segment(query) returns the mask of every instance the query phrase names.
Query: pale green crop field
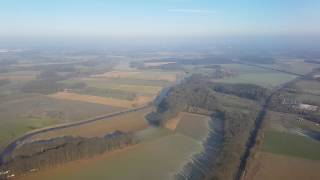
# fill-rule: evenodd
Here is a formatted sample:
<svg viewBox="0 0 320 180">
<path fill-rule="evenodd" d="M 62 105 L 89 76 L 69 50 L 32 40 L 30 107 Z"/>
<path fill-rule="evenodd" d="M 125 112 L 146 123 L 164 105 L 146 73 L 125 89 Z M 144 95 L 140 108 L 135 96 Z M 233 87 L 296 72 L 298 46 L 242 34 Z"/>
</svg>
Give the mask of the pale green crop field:
<svg viewBox="0 0 320 180">
<path fill-rule="evenodd" d="M 289 61 L 291 60 L 283 61 L 280 60 L 275 63 L 276 64 L 268 65 L 262 65 L 264 66 L 286 71 L 295 73 L 300 74 L 306 74 L 310 72 L 315 68 L 316 68 L 320 67 L 320 65 L 316 64 L 306 63 L 302 61 L 304 60 L 294 61 Z"/>
<path fill-rule="evenodd" d="M 263 150 L 269 152 L 273 153 L 299 157 L 304 158 L 315 160 L 320 160 L 320 142 L 318 142 L 307 137 L 290 133 L 282 132 L 271 131 L 267 131 L 265 135 Z"/>
<path fill-rule="evenodd" d="M 200 152 L 202 149 L 202 145 L 193 139 L 179 134 L 172 134 L 154 140 L 139 144 L 134 147 L 121 151 L 110 154 L 105 157 L 101 157 L 94 159 L 70 163 L 47 171 L 37 173 L 21 178 L 24 179 L 31 179 L 36 180 L 40 179 L 55 180 L 85 180 L 89 179 L 102 180 L 108 179 L 117 180 L 135 179 L 136 180 L 157 180 L 172 179 L 174 174 L 186 163 L 190 160 L 192 154 Z"/>
<path fill-rule="evenodd" d="M 51 125 L 70 122 L 75 121 L 84 120 L 100 115 L 118 111 L 123 110 L 119 108 L 97 104 L 65 100 L 58 100 L 39 95 L 22 98 L 16 99 L 3 102 L 0 103 L 0 127 L 3 127 L 0 132 L 0 147 L 7 143 L 11 140 L 29 131 L 45 127 Z"/>
<path fill-rule="evenodd" d="M 127 93 L 151 94 L 157 94 L 159 90 L 160 91 L 163 86 L 167 85 L 166 82 L 162 81 L 157 82 L 157 81 L 150 82 L 150 80 L 132 79 L 120 79 L 122 78 L 117 79 L 113 79 L 93 78 L 84 78 L 80 79 L 75 79 L 63 81 L 63 83 L 70 84 L 72 84 L 82 82 L 86 84 L 86 85 L 94 90 L 93 88 L 101 92 L 110 90 L 114 92 L 110 94 L 117 94 L 116 91 Z M 93 90 L 92 93 L 96 93 Z M 90 94 L 89 90 L 88 93 Z"/>
<path fill-rule="evenodd" d="M 239 74 L 240 75 L 234 77 L 226 78 L 215 80 L 215 82 L 235 83 L 249 83 L 259 85 L 268 88 L 273 88 L 277 86 L 292 80 L 297 77 L 296 76 L 282 73 L 275 72 L 271 72 L 265 73 L 267 72 L 263 72 L 259 73 L 255 73 Z"/>
<path fill-rule="evenodd" d="M 160 86 L 136 85 L 128 84 L 127 84 L 107 83 L 109 82 L 104 83 L 100 81 L 91 80 L 89 81 L 85 81 L 86 84 L 91 87 L 96 87 L 102 89 L 107 89 L 125 91 L 139 93 L 144 93 L 155 94 L 162 89 L 161 88 Z"/>
<path fill-rule="evenodd" d="M 318 160 L 320 159 L 320 153 L 319 155 L 320 147 L 320 142 L 306 135 L 299 133 L 298 134 L 299 130 L 304 130 L 306 131 L 311 130 L 315 132 L 320 132 L 320 127 L 316 125 L 316 123 L 307 120 L 303 121 L 297 121 L 300 116 L 293 114 L 288 114 L 270 111 L 268 115 L 266 120 L 268 125 L 264 133 L 263 143 L 262 150 L 267 152 L 289 156 L 293 156 L 307 159 Z"/>
<path fill-rule="evenodd" d="M 319 81 L 303 80 L 298 82 L 297 81 L 296 85 L 299 90 L 303 92 L 311 93 L 315 94 L 320 95 L 320 83 Z"/>
<path fill-rule="evenodd" d="M 226 64 L 221 66 L 235 71 L 239 74 L 238 75 L 221 79 L 213 80 L 217 82 L 234 83 L 249 83 L 259 85 L 268 88 L 273 88 L 279 85 L 292 80 L 297 77 L 294 75 L 292 75 L 265 69 L 257 67 L 248 66 L 239 64 Z"/>
<path fill-rule="evenodd" d="M 184 165 L 190 161 L 193 155 L 200 153 L 203 149 L 202 143 L 206 138 L 209 132 L 208 123 L 210 117 L 187 113 L 182 118 L 179 125 L 175 131 L 163 128 L 150 127 L 144 130 L 135 133 L 140 142 L 136 145 L 123 150 L 113 152 L 98 156 L 92 159 L 82 160 L 65 164 L 59 167 L 31 174 L 22 178 L 26 180 L 30 179 L 35 180 L 41 179 L 54 180 L 85 180 L 89 179 L 102 180 L 108 179 L 117 180 L 135 179 L 136 180 L 162 180 L 173 179 L 174 175 L 181 170 Z"/>
<path fill-rule="evenodd" d="M 200 142 L 206 141 L 205 140 L 209 133 L 209 125 L 210 117 L 206 116 L 188 113 L 184 114 L 183 115 L 180 121 L 175 130 L 176 132 L 192 138 Z"/>
</svg>

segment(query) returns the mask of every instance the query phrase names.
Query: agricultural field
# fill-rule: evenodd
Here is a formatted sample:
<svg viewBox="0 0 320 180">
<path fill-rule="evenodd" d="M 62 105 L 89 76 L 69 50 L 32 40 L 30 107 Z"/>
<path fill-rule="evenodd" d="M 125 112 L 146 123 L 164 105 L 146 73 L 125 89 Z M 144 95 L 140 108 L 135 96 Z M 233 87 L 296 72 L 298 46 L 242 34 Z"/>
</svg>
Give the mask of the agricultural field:
<svg viewBox="0 0 320 180">
<path fill-rule="evenodd" d="M 202 152 L 202 142 L 206 137 L 209 131 L 206 126 L 209 117 L 205 116 L 188 113 L 182 113 L 179 117 L 181 118 L 175 130 L 163 128 L 148 127 L 135 133 L 139 140 L 140 138 L 140 143 L 122 150 L 109 153 L 94 158 L 65 164 L 55 168 L 32 174 L 19 178 L 25 180 L 31 179 L 35 180 L 47 177 L 51 180 L 60 179 L 120 179 L 157 179 L 161 180 L 166 179 L 172 179 L 174 175 L 178 172 L 183 165 L 190 161 L 193 154 Z M 136 126 L 137 122 L 133 121 L 131 113 L 126 117 L 122 117 L 125 124 L 121 123 L 117 116 L 117 119 L 98 123 L 105 123 L 106 129 L 111 128 L 112 124 L 118 124 L 118 127 L 112 127 L 112 129 L 119 129 L 123 130 L 123 126 L 126 124 L 131 124 L 131 126 Z M 104 125 L 95 125 L 92 132 L 88 131 L 89 127 L 87 126 L 81 130 L 71 129 L 70 133 L 84 132 L 87 131 L 88 135 L 96 134 L 98 128 Z M 66 131 L 57 133 L 66 135 Z M 141 117 L 136 119 L 142 120 L 144 118 Z M 142 168 L 145 173 L 141 173 Z M 124 169 L 127 173 L 122 173 Z M 188 126 L 189 122 L 192 125 Z M 107 130 L 102 131 L 106 132 Z"/>
<path fill-rule="evenodd" d="M 176 64 L 176 62 L 147 62 L 143 64 L 145 65 L 143 66 L 150 67 L 158 67 L 162 65 L 172 64 Z"/>
<path fill-rule="evenodd" d="M 33 136 L 29 139 L 25 141 L 41 140 L 64 136 L 70 136 L 91 137 L 103 136 L 107 133 L 111 133 L 117 130 L 125 132 L 134 132 L 142 130 L 148 128 L 148 123 L 144 116 L 151 112 L 150 108 L 141 110 L 137 111 L 123 114 L 118 116 L 97 121 L 87 124 L 80 125 L 68 128 L 61 129 L 53 131 L 43 133 Z"/>
<path fill-rule="evenodd" d="M 19 179 L 26 180 L 39 180 L 44 178 L 50 180 L 66 179 L 75 180 L 95 179 L 99 180 L 110 179 L 134 179 L 145 180 L 154 179 L 156 180 L 171 179 L 178 169 L 190 159 L 192 154 L 200 152 L 202 148 L 200 144 L 194 142 L 194 140 L 179 134 L 175 134 L 173 135 L 167 136 L 151 141 L 133 146 L 123 150 L 110 153 L 93 159 L 83 160 L 66 164 L 56 168 L 22 177 Z M 140 173 L 142 169 L 144 173 Z"/>
<path fill-rule="evenodd" d="M 173 82 L 176 80 L 176 76 L 177 72 L 156 71 L 145 71 L 139 70 L 141 71 L 113 71 L 98 75 L 95 75 L 91 77 L 100 78 L 129 78 L 134 79 L 153 80 L 161 80 Z"/>
<path fill-rule="evenodd" d="M 159 93 L 163 87 L 166 87 L 173 84 L 175 80 L 177 72 L 151 71 L 141 71 L 137 70 L 133 71 L 129 70 L 124 70 L 120 71 L 116 71 L 106 72 L 106 73 L 83 78 L 73 78 L 66 80 L 60 82 L 71 86 L 75 84 L 84 84 L 85 87 L 72 89 L 72 92 L 88 95 L 99 96 L 110 98 L 120 99 L 127 100 L 141 99 L 140 96 L 145 97 L 153 97 Z"/>
<path fill-rule="evenodd" d="M 136 93 L 153 94 L 157 94 L 161 89 L 161 87 L 159 86 L 141 85 L 128 84 L 112 83 L 108 83 L 108 81 L 104 82 L 103 80 L 94 80 L 90 79 L 92 80 L 84 80 L 85 83 L 90 87 L 95 87 L 101 89 L 108 89 L 115 90 L 132 92 Z"/>
<path fill-rule="evenodd" d="M 175 132 L 179 133 L 192 138 L 196 140 L 201 142 L 205 140 L 208 135 L 208 133 L 210 117 L 207 116 L 183 112 L 181 116 L 180 120 L 175 129 Z"/>
<path fill-rule="evenodd" d="M 268 121 L 266 129 L 264 131 L 264 136 L 263 140 L 262 151 L 277 154 L 302 158 L 307 159 L 316 160 L 320 160 L 320 153 L 319 155 L 320 147 L 320 142 L 304 133 L 305 132 L 311 131 L 320 133 L 320 127 L 315 123 L 306 120 L 302 120 L 299 116 L 291 114 L 287 114 L 275 112 L 269 112 L 267 117 Z"/>
<path fill-rule="evenodd" d="M 320 83 L 319 81 L 311 80 L 304 80 L 300 81 L 296 83 L 295 84 L 298 90 L 299 91 L 313 94 L 318 95 L 320 95 Z"/>
<path fill-rule="evenodd" d="M 304 132 L 311 131 L 320 133 L 320 127 L 314 123 L 309 121 L 299 119 L 297 115 L 274 112 L 268 112 L 265 126 L 263 130 L 263 134 L 260 139 L 260 144 L 255 151 L 250 161 L 244 179 L 245 180 L 263 179 L 261 180 L 274 179 L 295 180 L 306 179 L 315 180 L 320 178 L 320 175 L 317 170 L 320 164 L 320 144 L 319 140 L 314 139 L 303 133 Z"/>
<path fill-rule="evenodd" d="M 263 151 L 270 152 L 268 153 L 280 154 L 288 156 L 292 156 L 297 157 L 314 160 L 320 160 L 320 143 L 315 140 L 314 140 L 309 137 L 298 134 L 291 133 L 285 132 L 267 131 L 265 134 L 264 144 L 263 147 Z"/>
<path fill-rule="evenodd" d="M 122 59 L 124 63 L 116 64 L 97 61 L 93 64 L 86 60 L 71 60 L 65 63 L 61 62 L 19 63 L 11 67 L 28 69 L 16 71 L 0 73 L 0 79 L 4 83 L 0 87 L 0 118 L 0 124 L 3 128 L 0 133 L 0 150 L 11 141 L 24 134 L 48 128 L 66 125 L 100 116 L 143 106 L 152 102 L 163 88 L 169 87 L 179 82 L 182 76 L 190 76 L 197 73 L 210 77 L 213 73 L 212 64 L 190 64 L 178 66 L 178 70 L 138 69 L 130 67 L 130 61 L 124 56 L 119 57 L 115 56 L 114 59 Z M 176 117 L 167 121 L 163 127 L 155 127 L 150 125 L 146 117 L 156 107 L 149 107 L 144 109 L 107 118 L 85 124 L 50 131 L 34 135 L 20 143 L 28 143 L 41 140 L 49 140 L 54 138 L 68 136 L 88 138 L 99 137 L 119 131 L 126 133 L 133 133 L 132 137 L 136 137 L 138 143 L 113 152 L 109 152 L 89 159 L 82 159 L 38 172 L 31 173 L 18 179 L 109 179 L 171 179 L 197 154 L 204 151 L 203 143 L 207 140 L 212 121 L 208 116 L 184 112 L 180 112 Z M 259 142 L 261 144 L 249 166 L 248 175 L 265 179 L 270 178 L 270 172 L 282 176 L 276 169 L 271 169 L 274 162 L 281 168 L 285 166 L 288 170 L 295 169 L 297 178 L 301 176 L 299 169 L 307 169 L 303 166 L 310 166 L 314 170 L 320 161 L 320 142 L 302 133 L 309 130 L 320 132 L 320 125 L 300 119 L 299 115 L 269 112 L 263 135 Z M 270 69 L 240 64 L 223 64 L 219 65 L 235 74 L 212 80 L 216 82 L 256 84 L 271 89 L 296 78 L 297 76 L 272 70 L 272 68 L 300 74 L 306 74 L 316 67 L 301 60 L 289 60 L 281 59 L 272 64 L 264 64 L 260 65 Z M 232 154 L 226 162 L 230 168 L 237 167 L 240 154 L 240 144 L 246 140 L 249 126 L 253 125 L 254 117 L 260 109 L 260 102 L 245 99 L 229 94 L 214 92 L 214 98 L 213 103 L 223 112 L 228 112 L 228 126 L 235 129 L 246 129 L 241 136 L 234 138 L 234 131 L 227 131 L 230 142 L 234 140 L 224 152 Z M 295 85 L 302 92 L 295 94 L 295 98 L 300 99 L 320 102 L 314 94 L 319 94 L 320 85 L 316 81 L 302 80 Z M 151 68 L 175 62 L 147 62 L 145 66 Z M 31 82 L 39 85 L 25 91 L 24 86 Z M 314 173 L 309 173 L 310 179 L 318 176 Z M 258 166 L 258 173 L 253 175 L 251 171 L 256 171 Z M 44 91 L 39 91 L 45 85 Z M 263 167 L 260 162 L 266 162 Z M 233 142 L 239 147 L 232 146 Z M 246 128 L 241 126 L 246 123 Z"/>
<path fill-rule="evenodd" d="M 30 59 L 17 57 L 18 62 L 7 67 L 13 68 L 14 71 L 5 71 L 0 73 L 0 126 L 7 127 L 0 132 L 0 149 L 7 143 L 25 133 L 39 129 L 72 122 L 84 120 L 94 117 L 144 105 L 151 102 L 163 87 L 167 87 L 175 82 L 177 72 L 151 71 L 142 71 L 129 68 L 120 68 L 117 70 L 110 70 L 114 66 L 113 62 L 105 62 L 94 59 L 98 56 L 71 56 L 60 62 L 52 59 L 51 55 L 45 55 L 42 57 Z M 138 130 L 145 126 L 147 122 L 137 123 Z M 120 125 L 125 129 L 127 125 L 124 123 Z M 88 64 L 88 59 L 93 59 L 92 63 Z"/>
<path fill-rule="evenodd" d="M 16 72 L 0 73 L 0 80 L 7 79 L 11 81 L 18 82 L 24 82 L 34 80 L 36 77 L 40 72 L 38 71 L 14 71 Z"/>
<path fill-rule="evenodd" d="M 295 94 L 295 99 L 301 102 L 311 103 L 316 105 L 320 105 L 320 96 L 314 95 L 303 93 L 297 93 L 299 94 Z"/>
<path fill-rule="evenodd" d="M 35 95 L 28 97 L 28 96 L 17 99 L 15 99 L 0 103 L 0 117 L 1 127 L 7 127 L 2 129 L 0 133 L 0 144 L 3 145 L 9 141 L 29 131 L 30 131 L 52 125 L 77 121 L 82 120 L 96 116 L 113 112 L 122 110 L 124 108 L 120 108 L 92 103 L 66 100 L 61 99 L 59 100 L 40 95 Z"/>
<path fill-rule="evenodd" d="M 222 65 L 223 67 L 228 68 L 237 72 L 239 74 L 238 75 L 221 79 L 215 80 L 216 82 L 237 83 L 249 83 L 259 85 L 268 88 L 272 88 L 289 81 L 294 79 L 296 76 L 270 70 L 262 69 L 257 67 L 253 67 L 244 65 L 236 64 L 229 64 L 225 65 Z"/>
<path fill-rule="evenodd" d="M 96 96 L 84 95 L 74 93 L 64 92 L 60 92 L 53 94 L 47 96 L 55 99 L 68 100 L 70 100 L 84 102 L 99 104 L 122 108 L 131 108 L 139 106 L 145 105 L 153 100 L 153 97 L 147 96 L 139 96 L 132 100 L 131 101 L 127 100 L 123 100 L 114 98 L 100 97 Z"/>
<path fill-rule="evenodd" d="M 270 65 L 263 65 L 263 66 L 285 71 L 300 74 L 306 74 L 310 72 L 314 69 L 320 67 L 320 65 L 318 64 L 307 63 L 302 59 L 283 58 L 279 58 L 277 59 L 276 59 L 275 63 Z"/>
<path fill-rule="evenodd" d="M 302 158 L 287 156 L 277 154 L 262 152 L 260 152 L 255 155 L 253 164 L 252 162 L 249 167 L 246 174 L 243 179 L 246 180 L 257 180 L 255 179 L 264 180 L 280 179 L 283 180 L 303 180 L 301 179 L 315 180 L 320 179 L 320 174 L 318 171 L 320 165 L 320 161 L 316 161 Z"/>
</svg>

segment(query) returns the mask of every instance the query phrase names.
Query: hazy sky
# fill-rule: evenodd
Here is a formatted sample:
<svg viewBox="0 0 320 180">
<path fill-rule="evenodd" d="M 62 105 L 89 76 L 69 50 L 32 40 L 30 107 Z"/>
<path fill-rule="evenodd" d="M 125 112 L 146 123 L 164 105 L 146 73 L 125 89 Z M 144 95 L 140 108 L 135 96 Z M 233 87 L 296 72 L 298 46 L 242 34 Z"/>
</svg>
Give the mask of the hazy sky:
<svg viewBox="0 0 320 180">
<path fill-rule="evenodd" d="M 162 36 L 209 36 L 252 35 L 320 35 L 320 0 L 208 0 L 0 0 L 0 37 L 36 36 L 45 37 L 67 36 L 74 37 L 80 36 L 84 37 L 117 37 Z"/>
</svg>

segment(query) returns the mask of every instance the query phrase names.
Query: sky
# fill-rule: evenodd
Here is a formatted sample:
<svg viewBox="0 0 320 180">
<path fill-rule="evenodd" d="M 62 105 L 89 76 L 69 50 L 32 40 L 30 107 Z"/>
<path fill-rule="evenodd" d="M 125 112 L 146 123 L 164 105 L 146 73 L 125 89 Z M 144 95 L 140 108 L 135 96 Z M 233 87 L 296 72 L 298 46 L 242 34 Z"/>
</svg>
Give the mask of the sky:
<svg viewBox="0 0 320 180">
<path fill-rule="evenodd" d="M 209 0 L 0 0 L 0 37 L 193 37 L 258 35 L 320 35 L 320 0 Z"/>
</svg>

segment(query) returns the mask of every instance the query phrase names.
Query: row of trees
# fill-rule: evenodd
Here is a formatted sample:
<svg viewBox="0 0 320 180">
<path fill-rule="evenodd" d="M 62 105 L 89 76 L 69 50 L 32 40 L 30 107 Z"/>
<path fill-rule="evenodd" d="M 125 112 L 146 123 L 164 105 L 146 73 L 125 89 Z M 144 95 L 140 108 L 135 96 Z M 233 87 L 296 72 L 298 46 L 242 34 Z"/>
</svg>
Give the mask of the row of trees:
<svg viewBox="0 0 320 180">
<path fill-rule="evenodd" d="M 133 144 L 137 142 L 133 135 L 128 133 L 123 133 L 119 131 L 115 131 L 114 133 L 108 134 L 103 137 L 86 138 L 66 136 L 67 137 L 60 137 L 48 140 L 43 140 L 25 144 L 20 147 L 16 149 L 8 156 L 4 158 L 4 164 L 0 171 L 3 172 L 9 170 L 11 175 L 12 174 L 18 175 L 48 167 L 56 166 L 56 165 L 70 161 L 91 157 L 106 152 L 111 151 L 125 147 Z"/>
</svg>

